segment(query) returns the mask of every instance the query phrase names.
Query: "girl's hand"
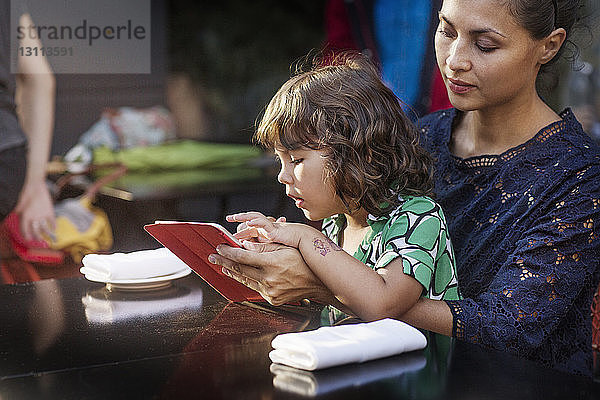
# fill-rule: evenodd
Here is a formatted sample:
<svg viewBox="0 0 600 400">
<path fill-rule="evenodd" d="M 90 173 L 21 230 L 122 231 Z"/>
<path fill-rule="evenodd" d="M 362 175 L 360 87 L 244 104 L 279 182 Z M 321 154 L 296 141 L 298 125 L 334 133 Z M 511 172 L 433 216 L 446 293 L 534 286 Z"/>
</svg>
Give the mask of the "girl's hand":
<svg viewBox="0 0 600 400">
<path fill-rule="evenodd" d="M 273 217 L 271 216 L 267 216 L 266 218 L 273 222 L 286 222 L 286 217 L 282 216 L 278 218 Z M 238 224 L 236 228 L 236 232 L 240 232 L 245 230 L 248 229 L 246 222 L 242 222 Z M 226 217 L 228 222 L 238 222 L 233 220 L 233 215 L 231 215 Z M 249 238 L 244 240 L 254 242 L 258 242 L 257 238 L 253 238 L 249 237 Z"/>
<path fill-rule="evenodd" d="M 246 227 L 238 231 L 234 236 L 240 240 L 244 240 L 263 243 L 275 242 L 298 248 L 303 225 L 286 223 L 284 218 L 275 219 L 264 216 L 261 212 L 245 212 L 226 216 L 227 222 L 239 222 Z"/>
<path fill-rule="evenodd" d="M 240 223 L 237 228 L 237 232 L 233 235 L 240 240 L 246 240 L 256 242 L 273 242 L 268 235 L 266 229 L 270 229 L 274 228 L 270 224 L 275 221 L 271 218 L 271 219 L 258 212 L 245 212 L 243 213 L 234 214 L 226 216 L 226 220 L 229 222 L 238 222 Z M 256 221 L 263 228 L 250 225 L 251 221 Z"/>
</svg>

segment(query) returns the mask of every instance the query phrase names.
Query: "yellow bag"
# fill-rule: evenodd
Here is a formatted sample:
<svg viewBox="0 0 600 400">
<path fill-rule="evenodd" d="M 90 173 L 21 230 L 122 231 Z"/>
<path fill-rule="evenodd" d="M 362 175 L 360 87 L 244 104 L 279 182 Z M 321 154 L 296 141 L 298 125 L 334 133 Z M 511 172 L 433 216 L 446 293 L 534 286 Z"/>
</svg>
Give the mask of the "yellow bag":
<svg viewBox="0 0 600 400">
<path fill-rule="evenodd" d="M 113 244 L 112 229 L 107 215 L 103 210 L 93 205 L 93 201 L 98 190 L 103 186 L 124 175 L 127 171 L 126 167 L 118 163 L 91 166 L 86 172 L 68 174 L 57 181 L 57 187 L 61 190 L 74 176 L 100 169 L 109 167 L 115 169 L 110 173 L 102 177 L 88 187 L 84 194 L 79 197 L 62 200 L 55 204 L 56 224 L 54 236 L 45 238 L 51 249 L 60 250 L 71 256 L 74 262 L 79 263 L 86 254 L 102 252 L 110 250 Z"/>
<path fill-rule="evenodd" d="M 112 230 L 106 213 L 98 207 L 93 206 L 91 198 L 87 196 L 82 196 L 77 198 L 64 200 L 56 205 L 56 227 L 54 236 L 47 239 L 49 244 L 52 249 L 63 251 L 71 256 L 76 263 L 80 262 L 84 255 L 94 253 L 111 250 L 113 242 Z"/>
</svg>

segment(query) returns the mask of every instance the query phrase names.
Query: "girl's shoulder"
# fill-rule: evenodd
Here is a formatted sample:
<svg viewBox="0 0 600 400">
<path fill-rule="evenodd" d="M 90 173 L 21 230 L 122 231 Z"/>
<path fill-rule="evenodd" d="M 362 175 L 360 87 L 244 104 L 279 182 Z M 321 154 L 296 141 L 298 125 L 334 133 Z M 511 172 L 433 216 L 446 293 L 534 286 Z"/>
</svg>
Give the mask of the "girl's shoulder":
<svg viewBox="0 0 600 400">
<path fill-rule="evenodd" d="M 434 209 L 438 205 L 437 202 L 428 196 L 405 195 L 401 195 L 402 202 L 400 207 L 404 209 L 411 208 L 417 208 Z"/>
<path fill-rule="evenodd" d="M 388 212 L 384 215 L 379 216 L 369 215 L 369 219 L 371 223 L 384 222 L 388 228 L 393 226 L 400 222 L 408 220 L 415 221 L 417 220 L 422 221 L 424 216 L 433 216 L 440 219 L 445 225 L 445 218 L 439 203 L 427 196 L 399 195 L 400 202 L 397 207 Z M 333 225 L 330 221 L 329 225 Z"/>
<path fill-rule="evenodd" d="M 433 199 L 427 196 L 416 196 L 408 195 L 406 196 L 400 196 L 402 200 L 401 204 L 390 214 L 392 218 L 397 215 L 409 213 L 416 215 L 424 215 L 429 214 L 438 216 L 444 218 L 441 206 Z"/>
</svg>

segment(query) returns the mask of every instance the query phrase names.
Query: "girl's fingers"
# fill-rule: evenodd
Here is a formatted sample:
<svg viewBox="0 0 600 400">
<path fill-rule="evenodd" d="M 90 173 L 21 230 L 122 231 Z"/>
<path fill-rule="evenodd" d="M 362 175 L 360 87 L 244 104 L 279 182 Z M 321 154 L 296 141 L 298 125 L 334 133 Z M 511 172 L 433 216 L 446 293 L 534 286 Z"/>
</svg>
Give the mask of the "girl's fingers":
<svg viewBox="0 0 600 400">
<path fill-rule="evenodd" d="M 246 228 L 240 231 L 236 232 L 233 236 L 240 240 L 251 240 L 259 237 L 259 233 L 257 228 L 251 227 L 246 227 Z"/>
<path fill-rule="evenodd" d="M 286 221 L 285 217 L 280 217 L 276 219 L 273 217 L 268 217 L 258 212 L 245 212 L 226 216 L 226 220 L 230 222 L 239 222 L 236 233 L 234 235 L 237 239 L 242 240 L 265 243 L 272 241 L 271 233 L 275 228 L 275 223 L 284 222 Z"/>
<path fill-rule="evenodd" d="M 260 227 L 249 227 L 242 231 L 234 233 L 234 236 L 239 240 L 246 240 L 263 242 L 267 242 L 272 241 L 267 231 Z"/>
<path fill-rule="evenodd" d="M 269 219 L 262 217 L 264 218 L 256 218 L 251 220 L 246 223 L 248 227 L 258 227 L 262 228 L 271 229 L 274 227 L 272 222 L 268 220 Z"/>
<path fill-rule="evenodd" d="M 263 217 L 261 218 L 266 218 L 263 214 L 259 212 L 251 211 L 252 212 L 247 212 L 239 213 L 228 215 L 226 217 L 226 221 L 231 222 L 246 222 L 253 219 Z"/>
<path fill-rule="evenodd" d="M 236 232 L 239 232 L 244 230 L 248 228 L 247 224 L 245 222 L 243 223 L 238 224 L 236 228 Z"/>
</svg>

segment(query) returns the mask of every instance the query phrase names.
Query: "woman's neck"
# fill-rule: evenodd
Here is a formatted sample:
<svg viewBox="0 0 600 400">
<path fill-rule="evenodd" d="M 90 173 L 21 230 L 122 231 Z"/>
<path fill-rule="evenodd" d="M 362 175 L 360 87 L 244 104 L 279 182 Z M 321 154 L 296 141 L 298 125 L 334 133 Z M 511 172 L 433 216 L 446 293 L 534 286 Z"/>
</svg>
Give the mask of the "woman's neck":
<svg viewBox="0 0 600 400">
<path fill-rule="evenodd" d="M 452 153 L 457 156 L 463 158 L 485 155 L 499 155 L 512 148 L 524 143 L 536 135 L 538 131 L 553 122 L 559 120 L 557 114 L 536 95 L 520 102 L 514 101 L 512 103 L 492 108 L 468 111 L 454 129 L 450 145 Z"/>
</svg>

